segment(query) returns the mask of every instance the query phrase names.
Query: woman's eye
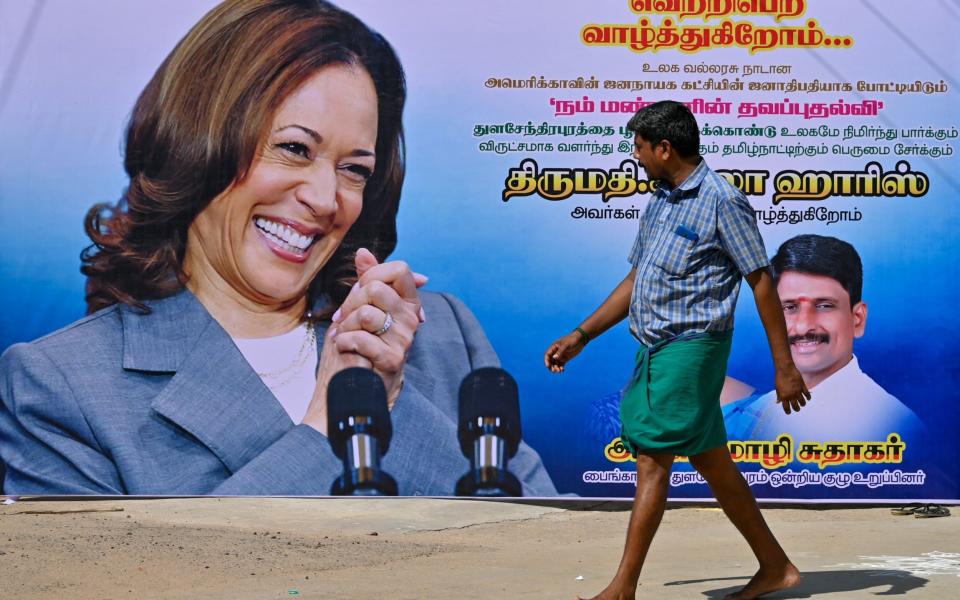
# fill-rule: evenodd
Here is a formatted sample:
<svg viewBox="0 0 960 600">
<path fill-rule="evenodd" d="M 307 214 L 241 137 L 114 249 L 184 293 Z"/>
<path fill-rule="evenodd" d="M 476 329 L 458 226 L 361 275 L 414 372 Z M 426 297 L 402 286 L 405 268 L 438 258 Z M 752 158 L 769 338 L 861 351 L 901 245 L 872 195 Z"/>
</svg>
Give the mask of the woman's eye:
<svg viewBox="0 0 960 600">
<path fill-rule="evenodd" d="M 341 167 L 341 171 L 345 173 L 348 178 L 358 183 L 365 183 L 373 176 L 373 170 L 363 165 L 355 164 L 348 164 Z"/>
<path fill-rule="evenodd" d="M 276 144 L 276 147 L 288 152 L 302 157 L 310 160 L 310 149 L 304 144 L 297 142 L 283 142 Z"/>
</svg>

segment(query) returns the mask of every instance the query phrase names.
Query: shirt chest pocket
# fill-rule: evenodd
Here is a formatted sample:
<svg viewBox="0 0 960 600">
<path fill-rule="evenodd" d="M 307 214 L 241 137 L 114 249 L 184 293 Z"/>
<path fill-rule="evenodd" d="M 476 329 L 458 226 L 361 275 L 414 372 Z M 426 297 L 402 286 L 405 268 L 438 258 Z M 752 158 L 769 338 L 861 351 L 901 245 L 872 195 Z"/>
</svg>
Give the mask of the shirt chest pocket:
<svg viewBox="0 0 960 600">
<path fill-rule="evenodd" d="M 689 271 L 693 255 L 699 239 L 698 233 L 683 225 L 679 225 L 675 230 L 665 232 L 655 254 L 653 263 L 670 275 L 683 278 Z"/>
</svg>

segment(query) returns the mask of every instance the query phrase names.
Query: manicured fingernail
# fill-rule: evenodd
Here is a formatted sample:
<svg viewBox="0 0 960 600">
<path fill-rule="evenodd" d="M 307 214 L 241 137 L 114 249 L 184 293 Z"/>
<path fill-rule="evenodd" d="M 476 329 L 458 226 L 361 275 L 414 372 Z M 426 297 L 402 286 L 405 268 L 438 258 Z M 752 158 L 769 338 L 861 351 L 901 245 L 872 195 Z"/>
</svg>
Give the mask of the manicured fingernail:
<svg viewBox="0 0 960 600">
<path fill-rule="evenodd" d="M 336 327 L 331 327 L 329 331 L 329 335 L 330 339 L 333 339 L 337 337 L 338 331 Z"/>
<path fill-rule="evenodd" d="M 339 322 L 342 316 L 342 312 L 339 308 L 333 315 L 331 320 L 335 323 Z"/>
<path fill-rule="evenodd" d="M 424 323 L 426 320 L 425 312 L 422 306 L 419 310 L 419 319 L 420 323 Z"/>
</svg>

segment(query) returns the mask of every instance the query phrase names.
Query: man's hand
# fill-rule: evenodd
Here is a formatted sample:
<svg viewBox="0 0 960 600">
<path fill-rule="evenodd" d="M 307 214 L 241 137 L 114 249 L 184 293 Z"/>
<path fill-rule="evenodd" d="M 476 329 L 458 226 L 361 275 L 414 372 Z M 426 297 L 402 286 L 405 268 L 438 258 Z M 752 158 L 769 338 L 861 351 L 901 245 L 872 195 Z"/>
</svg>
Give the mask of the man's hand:
<svg viewBox="0 0 960 600">
<path fill-rule="evenodd" d="M 799 411 L 812 397 L 794 363 L 788 341 L 787 330 L 780 299 L 768 269 L 764 266 L 745 276 L 753 290 L 759 315 L 767 335 L 775 366 L 775 383 L 777 399 L 786 414 Z"/>
<path fill-rule="evenodd" d="M 560 338 L 551 344 L 545 353 L 544 358 L 545 365 L 552 373 L 563 373 L 565 364 L 579 354 L 586 344 L 585 338 L 579 332 L 575 331 Z"/>
<path fill-rule="evenodd" d="M 786 414 L 799 411 L 811 399 L 811 395 L 795 365 L 791 362 L 789 366 L 776 369 L 775 383 L 777 399 Z"/>
<path fill-rule="evenodd" d="M 584 333 L 580 333 L 576 330 L 558 339 L 550 345 L 544 355 L 544 364 L 552 373 L 562 373 L 566 364 L 580 353 L 588 341 L 587 334 L 592 339 L 598 337 L 615 324 L 627 317 L 629 309 L 629 304 L 636 275 L 636 271 L 633 267 L 624 278 L 604 301 L 580 326 Z"/>
</svg>

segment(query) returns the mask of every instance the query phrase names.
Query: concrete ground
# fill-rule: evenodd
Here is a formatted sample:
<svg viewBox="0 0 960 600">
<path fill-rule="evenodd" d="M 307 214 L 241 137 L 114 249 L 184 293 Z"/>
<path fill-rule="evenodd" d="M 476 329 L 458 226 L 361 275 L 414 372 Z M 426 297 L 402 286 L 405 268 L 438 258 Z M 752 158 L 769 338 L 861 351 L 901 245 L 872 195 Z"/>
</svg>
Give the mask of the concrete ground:
<svg viewBox="0 0 960 600">
<path fill-rule="evenodd" d="M 320 598 L 378 599 L 463 598 L 571 598 L 600 591 L 614 572 L 622 546 L 629 506 L 626 502 L 555 502 L 542 504 L 486 501 L 417 499 L 199 499 L 63 500 L 23 500 L 0 507 L 0 589 L 2 598 L 198 598 L 237 599 Z M 764 508 L 764 514 L 805 577 L 799 588 L 769 597 L 849 599 L 887 595 L 941 600 L 960 596 L 960 520 L 954 517 L 926 519 L 891 515 L 888 508 Z M 744 584 L 756 568 L 748 548 L 717 508 L 678 507 L 668 510 L 644 572 L 638 598 L 716 598 Z"/>
</svg>

